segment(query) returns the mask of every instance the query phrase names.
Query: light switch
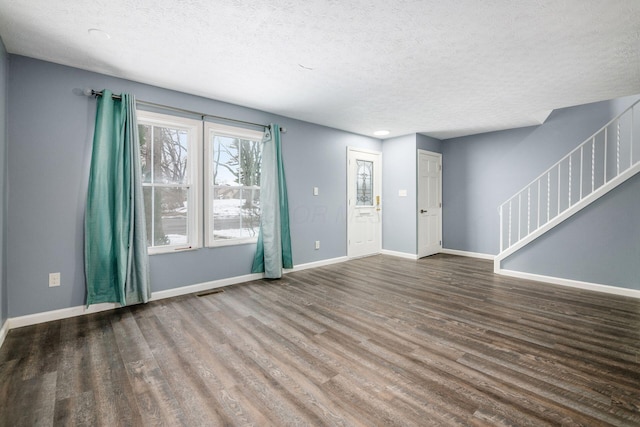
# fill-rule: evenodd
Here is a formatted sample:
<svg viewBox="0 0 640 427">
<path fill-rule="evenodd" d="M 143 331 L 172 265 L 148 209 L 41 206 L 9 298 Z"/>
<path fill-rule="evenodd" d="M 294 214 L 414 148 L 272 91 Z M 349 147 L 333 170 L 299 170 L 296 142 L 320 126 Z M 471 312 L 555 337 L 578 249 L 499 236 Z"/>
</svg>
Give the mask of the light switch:
<svg viewBox="0 0 640 427">
<path fill-rule="evenodd" d="M 398 193 L 399 197 L 407 197 L 407 190 L 405 189 L 400 189 Z"/>
<path fill-rule="evenodd" d="M 314 196 L 318 196 L 319 194 L 319 188 L 317 187 L 313 187 L 313 194 Z"/>
</svg>

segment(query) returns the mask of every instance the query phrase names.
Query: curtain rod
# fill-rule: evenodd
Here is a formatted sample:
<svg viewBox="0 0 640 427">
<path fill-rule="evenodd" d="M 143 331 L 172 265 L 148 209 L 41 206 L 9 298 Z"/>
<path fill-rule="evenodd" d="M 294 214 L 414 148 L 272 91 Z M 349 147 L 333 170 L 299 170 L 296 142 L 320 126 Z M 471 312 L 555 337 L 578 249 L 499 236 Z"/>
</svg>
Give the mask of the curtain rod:
<svg viewBox="0 0 640 427">
<path fill-rule="evenodd" d="M 136 100 L 137 105 L 138 104 L 179 112 L 205 117 L 209 117 L 226 121 L 229 121 L 254 126 L 265 128 L 269 128 L 271 126 L 257 123 L 223 117 L 194 111 L 155 103 L 141 100 Z M 94 96 L 96 97 L 104 95 L 102 91 L 98 91 L 87 88 L 82 92 L 87 96 Z M 121 96 L 116 94 L 112 94 L 112 99 L 121 99 Z M 281 133 L 286 133 L 286 128 L 280 127 Z"/>
</svg>

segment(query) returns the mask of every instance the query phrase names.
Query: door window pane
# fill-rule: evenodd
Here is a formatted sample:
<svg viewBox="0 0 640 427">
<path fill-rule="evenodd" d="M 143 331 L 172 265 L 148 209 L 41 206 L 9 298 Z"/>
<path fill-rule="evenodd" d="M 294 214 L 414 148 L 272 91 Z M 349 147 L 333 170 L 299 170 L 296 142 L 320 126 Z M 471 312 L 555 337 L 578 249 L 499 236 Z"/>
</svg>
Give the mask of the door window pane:
<svg viewBox="0 0 640 427">
<path fill-rule="evenodd" d="M 356 160 L 357 171 L 356 178 L 356 206 L 373 206 L 373 162 L 364 160 Z"/>
</svg>

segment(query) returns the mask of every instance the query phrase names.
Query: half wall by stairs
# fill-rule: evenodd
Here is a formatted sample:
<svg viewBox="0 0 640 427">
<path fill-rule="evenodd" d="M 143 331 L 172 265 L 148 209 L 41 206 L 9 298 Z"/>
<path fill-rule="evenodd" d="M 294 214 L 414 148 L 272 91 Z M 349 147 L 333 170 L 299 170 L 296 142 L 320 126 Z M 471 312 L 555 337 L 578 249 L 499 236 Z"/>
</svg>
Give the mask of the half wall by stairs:
<svg viewBox="0 0 640 427">
<path fill-rule="evenodd" d="M 502 261 L 587 206 L 636 174 L 640 171 L 640 106 L 638 101 L 614 118 L 582 143 L 518 192 L 499 206 L 500 224 L 500 253 L 494 258 L 494 271 L 500 273 Z"/>
</svg>

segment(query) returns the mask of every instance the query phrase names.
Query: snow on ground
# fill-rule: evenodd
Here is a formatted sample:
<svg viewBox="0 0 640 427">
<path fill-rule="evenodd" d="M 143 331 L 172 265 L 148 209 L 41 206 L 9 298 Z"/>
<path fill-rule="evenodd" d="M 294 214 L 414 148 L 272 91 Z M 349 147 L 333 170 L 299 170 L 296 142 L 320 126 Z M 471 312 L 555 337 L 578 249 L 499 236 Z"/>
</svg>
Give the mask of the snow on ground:
<svg viewBox="0 0 640 427">
<path fill-rule="evenodd" d="M 243 211 L 242 207 L 247 199 L 215 199 L 213 214 L 214 220 L 221 219 L 236 218 L 242 215 Z M 241 228 L 219 230 L 215 230 L 214 238 L 222 240 L 225 239 L 231 239 L 257 237 L 259 228 L 257 225 L 253 230 L 245 227 Z M 179 234 L 166 234 L 169 240 L 171 245 L 187 245 L 187 236 Z M 174 211 L 179 215 L 175 216 L 164 215 L 162 219 L 184 218 L 184 212 L 187 208 L 179 208 Z"/>
</svg>

